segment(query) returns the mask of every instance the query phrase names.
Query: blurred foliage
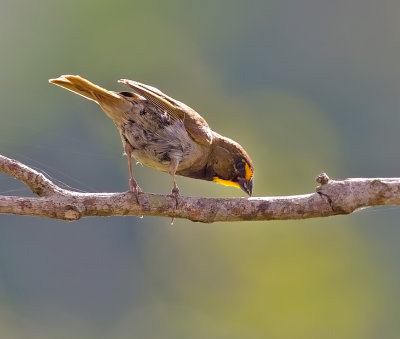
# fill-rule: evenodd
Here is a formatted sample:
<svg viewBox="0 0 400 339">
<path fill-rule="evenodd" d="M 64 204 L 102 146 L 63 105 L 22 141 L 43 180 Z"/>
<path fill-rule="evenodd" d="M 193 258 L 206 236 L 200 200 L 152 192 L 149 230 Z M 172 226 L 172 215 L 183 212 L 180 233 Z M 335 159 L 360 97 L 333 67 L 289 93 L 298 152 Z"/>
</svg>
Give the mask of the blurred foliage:
<svg viewBox="0 0 400 339">
<path fill-rule="evenodd" d="M 198 110 L 215 130 L 240 142 L 251 155 L 256 165 L 254 195 L 280 195 L 306 193 L 315 189 L 314 176 L 324 170 L 333 177 L 399 176 L 398 142 L 400 73 L 397 64 L 400 56 L 399 3 L 387 0 L 375 3 L 358 0 L 325 2 L 315 0 L 253 1 L 91 1 L 3 1 L 0 5 L 0 152 L 46 172 L 62 185 L 85 191 L 118 191 L 127 190 L 127 170 L 117 130 L 96 105 L 48 84 L 46 79 L 63 74 L 79 74 L 109 89 L 124 90 L 115 80 L 129 78 L 151 84 Z M 386 338 L 396 338 L 400 329 L 397 319 L 400 272 L 398 268 L 398 208 L 367 209 L 350 216 L 293 222 L 223 223 L 203 225 L 177 219 L 173 228 L 165 218 L 92 218 L 73 223 L 14 216 L 0 216 L 0 336 L 6 338 Z M 240 190 L 178 177 L 182 194 L 202 196 L 241 196 Z M 136 165 L 135 175 L 145 191 L 169 192 L 171 182 L 166 174 Z M 22 184 L 1 174 L 0 187 L 2 194 L 30 195 Z"/>
</svg>

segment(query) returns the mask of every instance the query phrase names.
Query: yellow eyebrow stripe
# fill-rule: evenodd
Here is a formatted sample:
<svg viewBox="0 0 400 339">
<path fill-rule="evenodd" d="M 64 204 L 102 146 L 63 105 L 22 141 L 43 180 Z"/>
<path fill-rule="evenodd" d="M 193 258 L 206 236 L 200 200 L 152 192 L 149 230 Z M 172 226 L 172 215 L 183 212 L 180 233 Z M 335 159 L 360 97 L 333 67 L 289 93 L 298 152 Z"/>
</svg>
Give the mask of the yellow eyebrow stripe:
<svg viewBox="0 0 400 339">
<path fill-rule="evenodd" d="M 253 176 L 253 172 L 249 165 L 248 165 L 246 161 L 245 164 L 245 179 L 249 181 Z"/>
</svg>

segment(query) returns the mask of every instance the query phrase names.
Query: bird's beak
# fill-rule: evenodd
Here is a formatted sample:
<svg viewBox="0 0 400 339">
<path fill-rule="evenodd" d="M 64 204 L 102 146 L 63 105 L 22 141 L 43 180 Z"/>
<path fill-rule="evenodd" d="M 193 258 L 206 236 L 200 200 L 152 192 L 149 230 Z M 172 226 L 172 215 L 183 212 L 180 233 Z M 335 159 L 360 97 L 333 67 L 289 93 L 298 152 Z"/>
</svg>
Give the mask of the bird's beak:
<svg viewBox="0 0 400 339">
<path fill-rule="evenodd" d="M 253 183 L 253 179 L 250 180 L 242 179 L 238 181 L 240 188 L 250 196 L 252 195 Z"/>
</svg>

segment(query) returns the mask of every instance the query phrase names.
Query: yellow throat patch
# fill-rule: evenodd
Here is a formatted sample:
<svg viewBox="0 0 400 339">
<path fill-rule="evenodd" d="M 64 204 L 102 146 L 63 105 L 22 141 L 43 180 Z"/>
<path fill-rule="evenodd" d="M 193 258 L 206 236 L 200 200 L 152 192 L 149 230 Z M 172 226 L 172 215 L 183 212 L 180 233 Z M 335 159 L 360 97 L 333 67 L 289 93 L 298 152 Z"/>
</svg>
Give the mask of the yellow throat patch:
<svg viewBox="0 0 400 339">
<path fill-rule="evenodd" d="M 213 181 L 219 184 L 226 186 L 228 186 L 240 188 L 239 184 L 230 180 L 225 180 L 217 177 L 213 177 Z"/>
</svg>

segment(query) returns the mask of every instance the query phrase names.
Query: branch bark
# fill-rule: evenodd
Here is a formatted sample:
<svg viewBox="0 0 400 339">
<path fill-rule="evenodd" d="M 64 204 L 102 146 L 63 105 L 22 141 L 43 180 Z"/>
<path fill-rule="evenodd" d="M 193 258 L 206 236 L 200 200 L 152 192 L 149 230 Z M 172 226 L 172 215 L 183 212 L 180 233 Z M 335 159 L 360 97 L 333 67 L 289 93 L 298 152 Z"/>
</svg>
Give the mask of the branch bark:
<svg viewBox="0 0 400 339">
<path fill-rule="evenodd" d="M 219 221 L 261 220 L 282 220 L 316 218 L 351 213 L 357 209 L 375 206 L 392 205 L 400 205 L 400 178 L 357 178 L 342 180 L 331 180 L 324 172 L 315 179 L 320 184 L 314 193 L 302 195 L 279 197 L 228 198 L 203 198 L 179 196 L 177 208 L 174 196 L 145 193 L 139 194 L 139 205 L 133 193 L 129 192 L 119 193 L 83 193 L 64 189 L 58 186 L 39 172 L 15 160 L 0 155 L 0 171 L 5 173 L 25 183 L 37 197 L 0 196 L 0 213 L 45 217 L 71 221 L 90 216 L 121 216 L 126 215 L 143 216 L 164 216 L 208 223 Z"/>
</svg>

